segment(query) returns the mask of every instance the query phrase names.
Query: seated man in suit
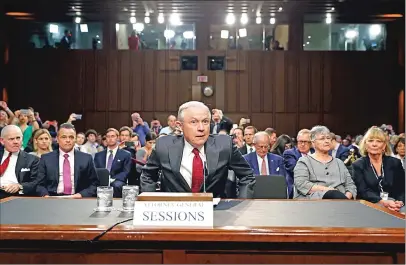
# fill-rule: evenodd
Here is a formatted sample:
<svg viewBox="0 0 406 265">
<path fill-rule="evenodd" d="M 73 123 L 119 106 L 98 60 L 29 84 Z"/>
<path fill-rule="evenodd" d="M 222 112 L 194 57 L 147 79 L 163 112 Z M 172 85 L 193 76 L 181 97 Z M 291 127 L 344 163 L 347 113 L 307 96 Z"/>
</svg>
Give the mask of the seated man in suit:
<svg viewBox="0 0 406 265">
<path fill-rule="evenodd" d="M 294 177 L 294 173 L 293 171 L 300 157 L 307 155 L 312 153 L 310 137 L 310 130 L 306 129 L 303 129 L 298 132 L 297 137 L 297 147 L 292 148 L 284 151 L 283 155 L 284 163 L 285 168 L 287 173 L 287 178 L 288 190 L 289 198 L 293 198 Z"/>
<path fill-rule="evenodd" d="M 118 142 L 119 132 L 113 128 L 109 128 L 106 133 L 107 149 L 95 154 L 94 162 L 96 168 L 105 168 L 109 170 L 110 174 L 110 184 L 114 189 L 114 197 L 122 197 L 122 187 L 126 185 L 128 176 L 130 172 L 132 163 L 131 156 L 130 152 L 118 148 Z"/>
<path fill-rule="evenodd" d="M 4 147 L 0 151 L 0 157 L 1 161 L 0 170 L 0 199 L 21 194 L 28 195 L 34 195 L 39 181 L 37 177 L 39 158 L 33 155 L 31 155 L 21 150 L 23 136 L 20 128 L 14 125 L 8 125 L 3 128 L 1 132 L 1 136 L 0 140 Z"/>
<path fill-rule="evenodd" d="M 253 142 L 255 146 L 255 151 L 244 156 L 248 163 L 254 171 L 254 175 L 277 175 L 286 176 L 286 172 L 284 166 L 282 157 L 268 152 L 269 148 L 270 137 L 268 133 L 261 131 L 263 132 L 257 132 L 254 136 Z"/>
<path fill-rule="evenodd" d="M 332 137 L 331 146 L 331 151 L 329 151 L 329 154 L 333 157 L 335 157 L 343 161 L 344 161 L 348 158 L 349 154 L 349 148 L 346 147 L 338 142 L 337 143 L 336 136 L 334 133 L 330 133 L 331 139 Z"/>
<path fill-rule="evenodd" d="M 96 195 L 96 189 L 99 183 L 92 157 L 91 155 L 75 150 L 76 131 L 72 124 L 66 123 L 60 126 L 57 137 L 59 145 L 59 149 L 41 156 L 38 172 L 38 176 L 40 183 L 37 188 L 38 195 L 45 197 L 62 195 L 71 196 L 71 198 L 91 197 Z"/>
<path fill-rule="evenodd" d="M 162 170 L 161 183 L 161 191 L 166 192 L 206 192 L 213 193 L 213 197 L 225 197 L 225 188 L 228 177 L 228 169 L 234 170 L 236 176 L 239 180 L 238 185 L 240 198 L 252 198 L 255 181 L 252 170 L 242 156 L 238 149 L 233 145 L 231 137 L 224 135 L 210 135 L 210 112 L 207 106 L 201 102 L 191 101 L 180 106 L 178 113 L 178 124 L 181 128 L 183 132 L 183 136 L 167 136 L 159 138 L 156 142 L 156 145 L 149 158 L 146 165 L 142 170 L 141 179 L 141 192 L 152 192 L 156 190 L 156 183 L 158 180 L 158 172 Z"/>
</svg>

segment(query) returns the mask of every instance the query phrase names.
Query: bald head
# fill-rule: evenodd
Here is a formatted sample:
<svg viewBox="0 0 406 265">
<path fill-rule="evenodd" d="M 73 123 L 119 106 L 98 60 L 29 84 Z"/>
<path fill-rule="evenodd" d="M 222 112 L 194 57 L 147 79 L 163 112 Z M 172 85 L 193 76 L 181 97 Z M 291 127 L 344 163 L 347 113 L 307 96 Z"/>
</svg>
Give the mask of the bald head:
<svg viewBox="0 0 406 265">
<path fill-rule="evenodd" d="M 3 128 L 3 129 L 1 133 L 1 141 L 7 151 L 13 153 L 18 152 L 21 148 L 22 144 L 23 136 L 22 132 L 20 128 L 14 125 L 8 125 Z"/>
</svg>

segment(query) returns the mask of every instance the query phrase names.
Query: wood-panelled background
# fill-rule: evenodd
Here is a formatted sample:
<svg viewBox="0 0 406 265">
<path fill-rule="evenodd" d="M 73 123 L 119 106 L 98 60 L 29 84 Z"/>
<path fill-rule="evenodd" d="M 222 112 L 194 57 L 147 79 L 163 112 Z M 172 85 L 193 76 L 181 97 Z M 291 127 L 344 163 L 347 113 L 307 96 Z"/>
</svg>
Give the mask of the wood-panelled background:
<svg viewBox="0 0 406 265">
<path fill-rule="evenodd" d="M 108 127 L 118 127 L 130 124 L 130 114 L 135 111 L 140 112 L 145 121 L 149 121 L 155 116 L 165 125 L 167 115 L 176 113 L 179 105 L 186 101 L 194 99 L 203 101 L 211 107 L 221 108 L 236 123 L 243 117 L 250 117 L 253 125 L 259 128 L 274 127 L 280 133 L 296 134 L 299 129 L 308 128 L 317 124 L 324 124 L 337 133 L 361 133 L 371 125 L 384 123 L 398 125 L 398 95 L 401 89 L 397 87 L 396 56 L 385 52 L 290 52 L 234 51 L 230 52 L 208 51 L 145 51 L 141 52 L 123 51 L 84 51 L 34 50 L 26 53 L 13 53 L 10 58 L 8 83 L 10 107 L 15 109 L 32 106 L 39 111 L 43 120 L 51 119 L 66 120 L 70 112 L 83 113 L 83 120 L 75 123 L 79 129 L 92 128 L 102 131 Z M 199 71 L 179 71 L 179 59 L 181 55 L 199 55 Z M 224 55 L 227 62 L 226 71 L 207 71 L 207 59 L 208 55 Z M 208 75 L 208 84 L 215 88 L 215 94 L 210 98 L 203 96 L 195 77 L 200 74 Z"/>
</svg>

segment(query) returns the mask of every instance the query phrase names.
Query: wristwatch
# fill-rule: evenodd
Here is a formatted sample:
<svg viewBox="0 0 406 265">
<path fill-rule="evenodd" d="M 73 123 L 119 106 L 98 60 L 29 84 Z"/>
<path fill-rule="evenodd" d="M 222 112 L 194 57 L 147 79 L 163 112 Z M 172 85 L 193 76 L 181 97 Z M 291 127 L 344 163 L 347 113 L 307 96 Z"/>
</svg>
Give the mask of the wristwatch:
<svg viewBox="0 0 406 265">
<path fill-rule="evenodd" d="M 19 191 L 23 190 L 23 187 L 20 183 L 19 186 Z"/>
</svg>

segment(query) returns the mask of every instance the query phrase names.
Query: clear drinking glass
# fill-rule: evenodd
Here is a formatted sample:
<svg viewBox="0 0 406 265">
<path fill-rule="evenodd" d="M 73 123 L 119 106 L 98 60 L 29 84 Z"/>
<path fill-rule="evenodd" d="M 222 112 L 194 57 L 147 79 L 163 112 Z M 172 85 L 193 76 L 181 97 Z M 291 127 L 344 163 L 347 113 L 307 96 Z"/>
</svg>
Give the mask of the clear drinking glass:
<svg viewBox="0 0 406 265">
<path fill-rule="evenodd" d="M 139 193 L 139 187 L 134 185 L 125 185 L 127 186 L 123 186 L 122 195 L 123 212 L 124 211 L 134 211 L 134 205 L 137 197 Z"/>
<path fill-rule="evenodd" d="M 99 211 L 111 211 L 113 207 L 113 187 L 109 186 L 100 186 L 98 187 L 97 188 L 97 206 L 96 210 Z"/>
<path fill-rule="evenodd" d="M 381 199 L 384 200 L 388 200 L 389 196 L 388 192 L 381 192 L 380 195 Z"/>
</svg>

